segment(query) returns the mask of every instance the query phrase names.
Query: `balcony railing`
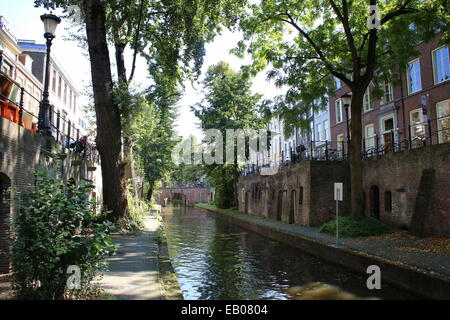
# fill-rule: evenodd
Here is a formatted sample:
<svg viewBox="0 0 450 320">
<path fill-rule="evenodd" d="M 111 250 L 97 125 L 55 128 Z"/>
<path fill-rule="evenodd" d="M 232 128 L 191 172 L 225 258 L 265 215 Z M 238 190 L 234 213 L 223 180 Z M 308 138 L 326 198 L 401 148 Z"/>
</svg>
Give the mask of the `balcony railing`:
<svg viewBox="0 0 450 320">
<path fill-rule="evenodd" d="M 1 116 L 19 125 L 32 132 L 38 132 L 38 118 L 37 113 L 42 102 L 35 97 L 18 83 L 2 72 L 0 72 L 0 98 Z M 50 113 L 50 121 L 51 133 L 57 143 L 70 150 L 79 153 L 83 156 L 97 162 L 99 158 L 95 146 L 88 142 L 88 135 L 81 136 L 80 131 L 73 123 L 58 112 L 54 112 L 55 107 L 51 104 Z M 36 110 L 27 110 L 23 104 L 27 101 L 29 106 L 34 106 Z"/>
<path fill-rule="evenodd" d="M 450 114 L 441 117 L 410 125 L 405 130 L 395 129 L 386 132 L 380 135 L 376 135 L 362 139 L 362 145 L 361 156 L 365 159 L 373 157 L 379 157 L 389 153 L 395 153 L 401 151 L 427 147 L 438 144 L 450 142 Z M 274 156 L 269 150 L 267 155 L 265 155 L 264 160 L 254 163 L 246 164 L 242 173 L 244 175 L 257 173 L 261 173 L 261 168 L 289 166 L 304 161 L 341 161 L 348 160 L 350 155 L 348 141 L 315 141 L 311 140 L 305 145 L 299 145 L 295 149 L 291 148 L 287 156 L 283 150 L 280 155 Z M 401 136 L 406 134 L 406 137 Z"/>
<path fill-rule="evenodd" d="M 393 153 L 413 149 L 430 146 L 443 143 L 450 142 L 450 114 L 438 118 L 430 119 L 424 122 L 410 124 L 405 130 L 397 129 L 393 129 L 380 135 L 376 135 L 363 139 L 363 148 L 362 152 L 363 158 L 368 158 L 376 156 L 381 156 L 388 153 Z"/>
</svg>

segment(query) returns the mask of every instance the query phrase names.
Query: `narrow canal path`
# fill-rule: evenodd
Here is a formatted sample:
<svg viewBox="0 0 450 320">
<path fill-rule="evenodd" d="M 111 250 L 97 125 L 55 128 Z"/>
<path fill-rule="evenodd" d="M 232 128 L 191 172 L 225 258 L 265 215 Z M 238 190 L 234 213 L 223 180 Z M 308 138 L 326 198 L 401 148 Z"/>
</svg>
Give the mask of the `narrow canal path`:
<svg viewBox="0 0 450 320">
<path fill-rule="evenodd" d="M 330 298 L 328 284 L 333 286 L 346 297 L 392 299 L 416 299 L 412 294 L 382 283 L 382 290 L 370 290 L 365 286 L 368 275 L 355 273 L 342 267 L 331 264 L 294 248 L 271 240 L 260 235 L 206 214 L 199 209 L 169 206 L 164 208 L 162 214 L 172 263 L 185 299 L 291 299 L 292 288 L 300 286 L 323 287 L 328 289 L 315 291 L 316 296 L 309 294 L 310 298 Z"/>
<path fill-rule="evenodd" d="M 161 288 L 159 278 L 159 268 L 157 258 L 158 245 L 155 240 L 155 232 L 158 226 L 158 220 L 153 216 L 148 216 L 145 221 L 145 227 L 139 235 L 117 235 L 113 237 L 113 242 L 119 245 L 119 247 L 116 255 L 108 259 L 109 265 L 109 270 L 103 274 L 101 284 L 108 294 L 114 295 L 115 299 L 124 300 L 157 300 L 161 299 Z"/>
</svg>

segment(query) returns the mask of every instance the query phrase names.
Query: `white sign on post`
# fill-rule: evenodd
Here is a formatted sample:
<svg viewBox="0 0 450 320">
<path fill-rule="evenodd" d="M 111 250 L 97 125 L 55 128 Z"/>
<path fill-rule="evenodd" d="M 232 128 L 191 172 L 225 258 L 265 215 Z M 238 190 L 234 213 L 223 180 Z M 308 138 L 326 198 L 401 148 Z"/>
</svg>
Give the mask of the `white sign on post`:
<svg viewBox="0 0 450 320">
<path fill-rule="evenodd" d="M 339 207 L 338 202 L 343 200 L 343 183 L 334 183 L 334 199 L 336 202 L 336 241 L 334 247 L 338 248 L 342 247 L 341 246 L 339 242 Z"/>
<path fill-rule="evenodd" d="M 339 201 L 343 201 L 343 183 L 334 183 L 334 200 Z"/>
</svg>

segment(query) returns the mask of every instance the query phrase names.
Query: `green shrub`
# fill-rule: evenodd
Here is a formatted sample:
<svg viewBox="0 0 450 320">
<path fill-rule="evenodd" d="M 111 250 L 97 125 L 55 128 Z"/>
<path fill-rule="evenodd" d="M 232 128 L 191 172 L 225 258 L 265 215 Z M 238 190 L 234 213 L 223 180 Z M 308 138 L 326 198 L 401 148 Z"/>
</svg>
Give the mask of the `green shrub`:
<svg viewBox="0 0 450 320">
<path fill-rule="evenodd" d="M 360 220 L 356 221 L 349 217 L 345 216 L 339 218 L 339 236 L 344 238 L 349 237 L 354 237 L 371 236 L 384 234 L 393 232 L 393 230 L 376 219 L 371 217 L 365 217 Z M 334 235 L 336 234 L 336 220 L 332 220 L 320 226 L 319 232 Z"/>
<path fill-rule="evenodd" d="M 127 198 L 128 202 L 129 216 L 123 218 L 116 223 L 116 227 L 119 232 L 129 234 L 135 234 L 139 232 L 144 226 L 145 217 L 150 213 L 151 207 L 152 204 L 147 202 L 148 201 L 137 199 L 128 187 L 127 192 Z"/>
<path fill-rule="evenodd" d="M 55 172 L 45 170 L 38 173 L 35 189 L 30 194 L 17 197 L 17 209 L 14 216 L 13 225 L 12 250 L 11 254 L 13 270 L 12 287 L 17 297 L 23 299 L 43 299 L 48 300 L 75 297 L 81 298 L 81 295 L 89 292 L 95 288 L 92 283 L 98 271 L 102 270 L 106 265 L 105 258 L 113 254 L 116 249 L 109 236 L 110 223 L 94 223 L 92 217 L 94 202 L 88 200 L 89 185 L 82 183 L 75 185 L 65 185 Z M 66 270 L 72 265 L 79 266 L 81 273 L 81 289 L 67 289 L 66 285 L 69 275 Z"/>
</svg>

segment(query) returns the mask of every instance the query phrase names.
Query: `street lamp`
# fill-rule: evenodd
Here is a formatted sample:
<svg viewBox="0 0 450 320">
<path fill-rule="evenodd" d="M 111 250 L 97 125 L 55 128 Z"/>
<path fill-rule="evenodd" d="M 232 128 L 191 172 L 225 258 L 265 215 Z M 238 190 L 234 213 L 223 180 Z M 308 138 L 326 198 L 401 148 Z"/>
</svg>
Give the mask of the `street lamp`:
<svg viewBox="0 0 450 320">
<path fill-rule="evenodd" d="M 51 14 L 45 14 L 40 16 L 40 17 L 44 24 L 44 29 L 45 31 L 44 36 L 47 41 L 46 42 L 47 51 L 46 56 L 46 64 L 44 84 L 44 88 L 41 105 L 40 106 L 39 113 L 38 128 L 41 133 L 45 136 L 51 136 L 50 123 L 50 110 L 49 93 L 48 89 L 49 85 L 49 76 L 50 56 L 52 41 L 55 37 L 55 33 L 57 25 L 61 22 L 61 19 L 55 15 Z"/>
<path fill-rule="evenodd" d="M 351 102 L 351 96 L 348 92 L 341 97 L 343 102 L 346 114 L 346 122 L 347 134 L 347 138 L 348 150 L 350 147 L 350 140 L 349 121 L 349 109 Z"/>
</svg>

